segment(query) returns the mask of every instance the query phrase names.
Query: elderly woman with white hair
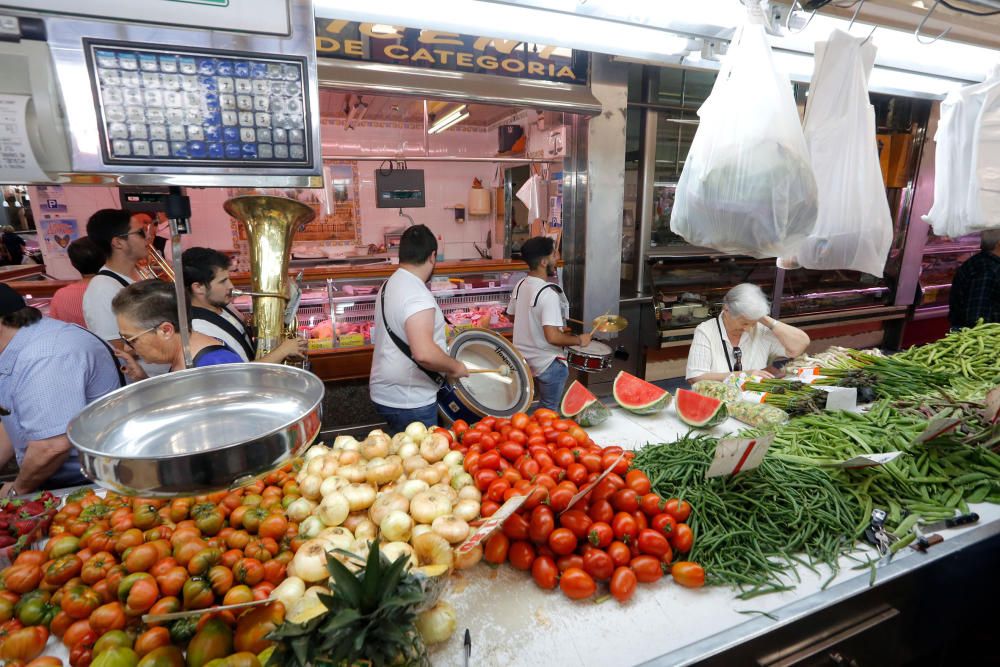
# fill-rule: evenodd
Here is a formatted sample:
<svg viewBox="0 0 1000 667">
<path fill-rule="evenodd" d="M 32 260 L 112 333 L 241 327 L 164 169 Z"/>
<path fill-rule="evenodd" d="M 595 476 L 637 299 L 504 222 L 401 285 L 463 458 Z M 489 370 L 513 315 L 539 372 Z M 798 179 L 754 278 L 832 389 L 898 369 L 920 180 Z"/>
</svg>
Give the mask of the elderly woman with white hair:
<svg viewBox="0 0 1000 667">
<path fill-rule="evenodd" d="M 770 308 L 767 298 L 757 285 L 745 283 L 733 287 L 724 298 L 723 310 L 719 317 L 704 322 L 696 328 L 687 363 L 686 379 L 692 383 L 702 380 L 724 380 L 734 374 L 745 373 L 751 376 L 768 378 L 773 376 L 765 370 L 771 359 L 781 356 L 794 357 L 804 352 L 810 341 L 809 336 L 801 330 L 776 320 L 768 315 Z"/>
</svg>

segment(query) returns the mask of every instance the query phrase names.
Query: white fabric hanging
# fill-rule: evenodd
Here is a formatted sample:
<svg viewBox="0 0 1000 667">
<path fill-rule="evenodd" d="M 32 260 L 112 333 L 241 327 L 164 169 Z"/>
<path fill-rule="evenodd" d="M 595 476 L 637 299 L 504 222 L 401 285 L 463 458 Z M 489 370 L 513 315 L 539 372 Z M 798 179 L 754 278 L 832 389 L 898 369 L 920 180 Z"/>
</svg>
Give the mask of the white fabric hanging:
<svg viewBox="0 0 1000 667">
<path fill-rule="evenodd" d="M 893 236 L 892 221 L 882 177 L 876 140 L 875 114 L 868 95 L 868 78 L 873 66 L 877 49 L 864 38 L 855 37 L 836 29 L 826 41 L 816 42 L 814 75 L 811 80 L 804 124 L 804 132 L 818 193 L 817 222 L 809 237 L 799 244 L 790 258 L 779 261 L 782 266 L 799 265 L 810 269 L 831 270 L 855 270 L 881 277 Z"/>
<path fill-rule="evenodd" d="M 520 187 L 516 194 L 517 198 L 522 201 L 528 210 L 528 219 L 529 225 L 537 219 L 542 218 L 543 187 L 545 185 L 542 177 L 538 174 L 532 174 L 530 178 Z"/>
</svg>

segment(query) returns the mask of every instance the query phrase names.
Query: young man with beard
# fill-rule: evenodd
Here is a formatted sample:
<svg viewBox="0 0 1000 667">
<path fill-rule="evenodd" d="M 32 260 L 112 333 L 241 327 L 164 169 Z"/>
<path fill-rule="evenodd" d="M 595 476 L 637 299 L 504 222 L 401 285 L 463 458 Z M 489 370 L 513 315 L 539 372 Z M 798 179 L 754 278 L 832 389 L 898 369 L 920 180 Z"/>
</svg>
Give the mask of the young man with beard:
<svg viewBox="0 0 1000 667">
<path fill-rule="evenodd" d="M 568 314 L 568 303 L 560 287 L 548 280 L 557 275 L 557 256 L 554 239 L 538 235 L 528 240 L 522 245 L 521 254 L 529 269 L 528 275 L 515 286 L 507 310 L 514 320 L 513 343 L 525 358 L 534 376 L 538 399 L 541 407 L 557 410 L 568 374 L 568 368 L 563 357 L 563 348 L 567 346 L 585 346 L 591 342 L 590 334 L 572 334 L 565 331 L 565 319 Z"/>
<path fill-rule="evenodd" d="M 211 248 L 193 247 L 184 251 L 182 258 L 185 285 L 188 291 L 192 313 L 192 330 L 222 341 L 239 355 L 243 361 L 255 361 L 256 345 L 250 336 L 240 315 L 229 307 L 233 299 L 233 286 L 229 273 L 230 259 L 224 254 Z M 286 339 L 275 349 L 258 361 L 272 363 L 281 363 L 289 357 L 301 357 L 306 354 L 307 342 L 300 339 Z"/>
</svg>

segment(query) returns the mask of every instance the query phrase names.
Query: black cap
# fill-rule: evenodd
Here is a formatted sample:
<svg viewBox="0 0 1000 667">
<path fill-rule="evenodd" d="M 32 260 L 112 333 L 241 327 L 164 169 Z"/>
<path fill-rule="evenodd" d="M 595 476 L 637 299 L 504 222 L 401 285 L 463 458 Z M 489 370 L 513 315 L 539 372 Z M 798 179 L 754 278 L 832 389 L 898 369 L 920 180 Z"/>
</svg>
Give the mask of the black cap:
<svg viewBox="0 0 1000 667">
<path fill-rule="evenodd" d="M 7 284 L 0 283 L 0 316 L 8 315 L 26 307 L 26 303 L 21 295 L 19 294 Z"/>
</svg>

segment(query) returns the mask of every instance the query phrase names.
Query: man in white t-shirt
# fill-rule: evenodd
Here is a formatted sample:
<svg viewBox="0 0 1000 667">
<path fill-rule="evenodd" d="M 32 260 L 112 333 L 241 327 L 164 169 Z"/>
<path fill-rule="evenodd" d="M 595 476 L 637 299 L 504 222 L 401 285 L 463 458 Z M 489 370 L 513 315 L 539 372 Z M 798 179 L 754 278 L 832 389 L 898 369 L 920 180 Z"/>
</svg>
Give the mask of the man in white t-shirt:
<svg viewBox="0 0 1000 667">
<path fill-rule="evenodd" d="M 557 410 L 568 375 L 568 368 L 563 358 L 563 347 L 575 345 L 586 346 L 592 341 L 590 334 L 574 334 L 565 332 L 565 319 L 568 314 L 568 303 L 560 287 L 548 280 L 557 274 L 557 258 L 554 239 L 539 235 L 528 240 L 522 245 L 521 254 L 529 269 L 528 275 L 515 286 L 506 312 L 514 319 L 513 343 L 525 358 L 534 376 L 540 407 Z"/>
<path fill-rule="evenodd" d="M 390 432 L 394 434 L 405 429 L 409 423 L 417 421 L 429 426 L 437 425 L 437 392 L 440 384 L 432 376 L 466 377 L 469 373 L 465 365 L 447 354 L 444 315 L 426 284 L 432 274 L 436 263 L 437 243 L 433 233 L 425 225 L 415 225 L 403 232 L 399 247 L 399 267 L 384 284 L 376 299 L 373 335 L 374 350 L 370 384 L 370 396 L 378 412 L 388 423 Z"/>
<path fill-rule="evenodd" d="M 230 259 L 224 254 L 211 248 L 193 247 L 184 251 L 182 257 L 185 284 L 190 299 L 192 315 L 192 330 L 222 341 L 245 361 L 255 361 L 256 345 L 246 328 L 242 317 L 229 307 L 233 298 L 233 286 L 229 273 Z M 272 363 L 281 363 L 289 357 L 300 357 L 306 354 L 307 342 L 298 338 L 286 340 L 258 361 Z"/>
<path fill-rule="evenodd" d="M 123 209 L 102 209 L 92 215 L 87 224 L 87 234 L 105 254 L 106 258 L 104 265 L 90 281 L 84 294 L 82 305 L 87 328 L 105 340 L 120 348 L 117 322 L 110 303 L 120 290 L 135 281 L 138 276 L 136 268 L 137 263 L 147 255 L 147 226 L 144 217 L 135 216 Z"/>
</svg>

